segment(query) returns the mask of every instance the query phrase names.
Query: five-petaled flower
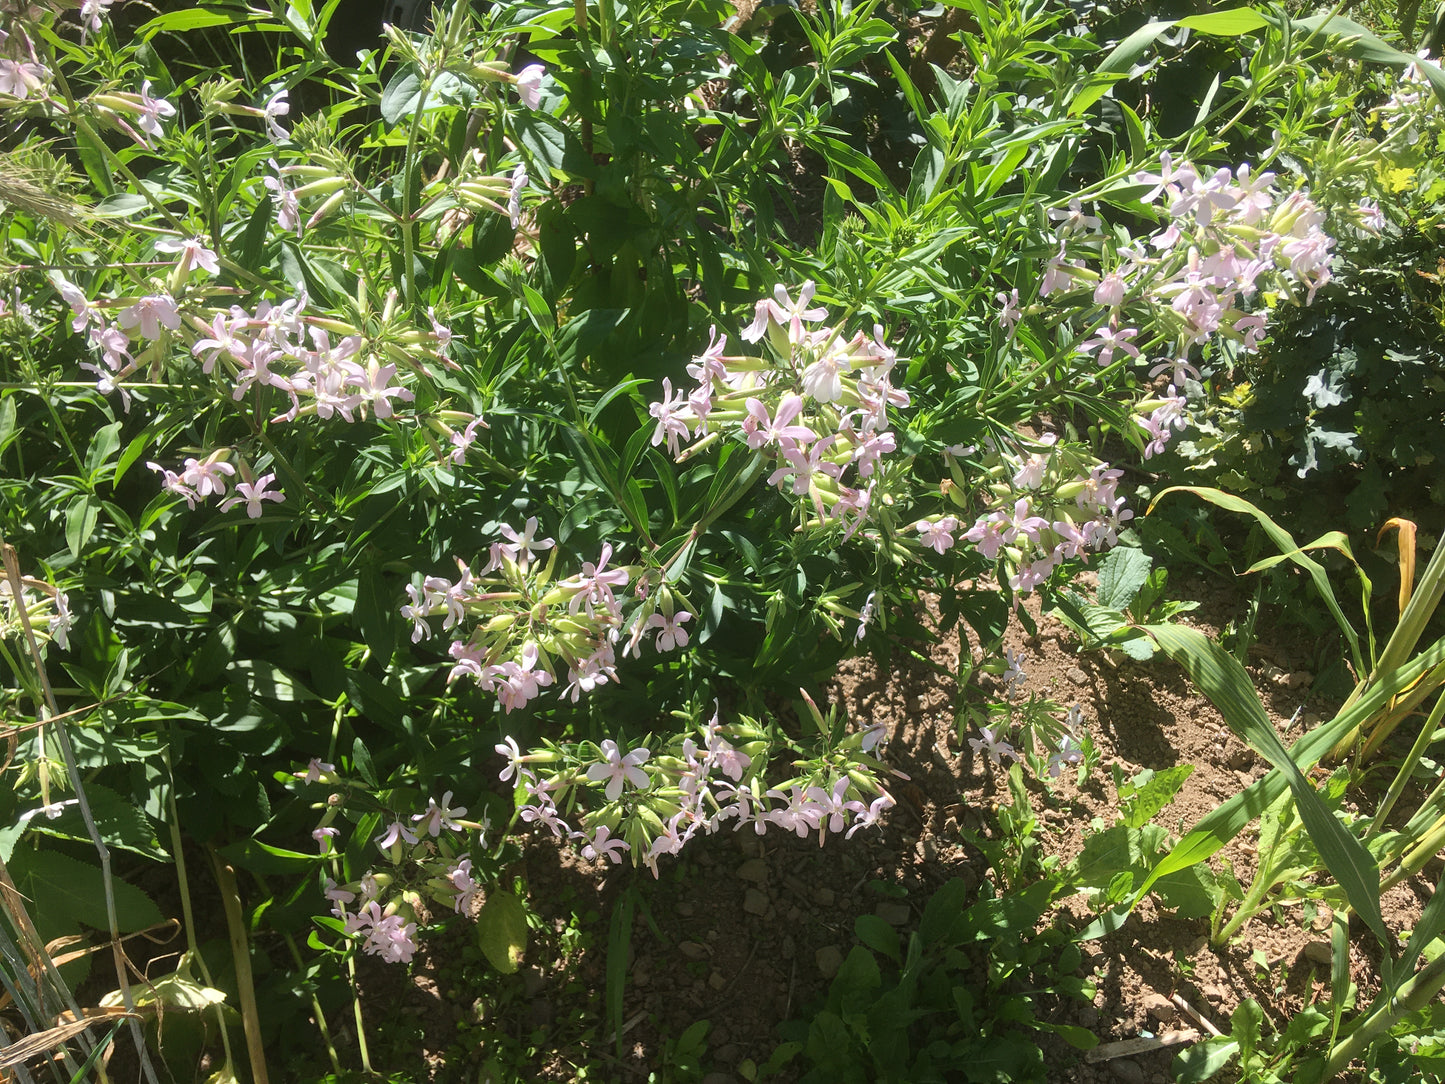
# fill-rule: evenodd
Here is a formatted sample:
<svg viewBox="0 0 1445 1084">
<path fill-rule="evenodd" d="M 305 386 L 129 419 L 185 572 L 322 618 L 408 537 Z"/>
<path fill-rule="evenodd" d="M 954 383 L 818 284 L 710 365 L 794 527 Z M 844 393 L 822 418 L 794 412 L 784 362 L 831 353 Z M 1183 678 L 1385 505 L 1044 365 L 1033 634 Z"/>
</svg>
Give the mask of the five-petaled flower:
<svg viewBox="0 0 1445 1084">
<path fill-rule="evenodd" d="M 608 781 L 604 794 L 610 802 L 620 798 L 625 782 L 638 789 L 645 790 L 650 786 L 650 777 L 639 767 L 650 757 L 650 751 L 644 747 L 622 754 L 616 742 L 611 739 L 603 739 L 600 748 L 604 759 L 588 768 L 586 774 L 588 779 L 594 782 Z"/>
<path fill-rule="evenodd" d="M 275 474 L 263 475 L 253 483 L 240 482 L 236 484 L 237 495 L 226 499 L 220 506 L 222 511 L 227 511 L 239 504 L 245 503 L 249 518 L 258 518 L 262 515 L 263 502 L 268 500 L 278 502 L 285 501 L 284 493 L 268 491 L 268 487 L 275 479 Z"/>
</svg>

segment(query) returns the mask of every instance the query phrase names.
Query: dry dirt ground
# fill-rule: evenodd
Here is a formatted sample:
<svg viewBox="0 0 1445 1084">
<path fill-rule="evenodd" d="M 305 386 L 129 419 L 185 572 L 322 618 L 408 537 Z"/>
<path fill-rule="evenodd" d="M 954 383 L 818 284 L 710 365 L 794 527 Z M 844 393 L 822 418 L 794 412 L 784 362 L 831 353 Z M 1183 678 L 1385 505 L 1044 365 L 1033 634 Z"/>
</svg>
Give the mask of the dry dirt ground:
<svg viewBox="0 0 1445 1084">
<path fill-rule="evenodd" d="M 855 720 L 889 725 L 885 761 L 910 778 L 895 791 L 901 800 L 880 829 L 820 845 L 781 833 L 726 832 L 695 841 L 655 884 L 645 872 L 594 870 L 544 835 L 532 838 L 523 867 L 529 900 L 545 922 L 562 929 L 574 915 L 595 911 L 585 948 L 560 965 L 534 955 L 517 979 L 525 1026 L 541 1037 L 535 1079 L 577 1080 L 577 1064 L 593 1063 L 592 1078 L 645 1081 L 669 1063 L 667 1043 L 706 1019 L 705 1084 L 733 1082 L 744 1059 L 763 1065 L 778 1044 L 777 1024 L 810 1013 L 854 941 L 854 920 L 875 912 L 903 930 L 914 928 L 933 890 L 954 877 L 974 885 L 996 876 L 963 835 L 991 831 L 991 807 L 1010 801 L 1005 777 L 954 732 L 954 684 L 899 645 L 886 668 L 867 657 L 846 663 L 830 692 Z M 1080 652 L 1073 634 L 1046 618 L 1033 638 L 1015 624 L 1005 646 L 1027 654 L 1027 690 L 1082 708 L 1102 760 L 1082 787 L 1069 772 L 1053 784 L 1030 784 L 1044 849 L 1066 861 L 1079 851 L 1091 819 L 1112 826 L 1119 805 L 1110 770 L 1117 764 L 1127 779 L 1145 768 L 1196 767 L 1179 794 L 1154 820 L 1177 836 L 1266 770 L 1167 658 L 1140 663 L 1109 652 Z M 1329 914 L 1298 906 L 1260 915 L 1226 948 L 1210 949 L 1207 919 L 1181 921 L 1144 901 L 1118 932 L 1084 946 L 1081 974 L 1097 983 L 1094 1002 L 1043 1001 L 1041 1017 L 1086 1028 L 1104 1044 L 1213 1023 L 1227 1032 L 1229 1015 L 1242 999 L 1253 996 L 1276 1026 L 1328 988 L 1328 964 L 1318 966 Z M 1296 642 L 1262 624 L 1249 666 L 1276 726 L 1290 738 L 1337 707 L 1311 693 L 1319 644 Z M 619 1061 L 604 1006 L 609 918 L 627 877 L 647 880 L 632 926 L 623 1004 L 624 1057 Z M 1063 1044 L 1045 1048 L 1051 1081 L 1167 1081 L 1174 1048 L 1089 1063 Z M 437 1022 L 434 1058 L 455 1035 L 451 1000 L 430 975 L 448 951 L 442 943 L 419 953 L 413 1013 Z M 1171 583 L 1170 596 L 1200 601 L 1188 623 L 1214 633 L 1240 614 L 1242 605 L 1216 581 Z M 1421 907 L 1420 889 L 1404 885 L 1385 900 L 1386 923 L 1396 931 L 1411 926 Z M 1360 938 L 1351 951 L 1362 1004 L 1375 992 L 1377 969 Z M 1225 853 L 1246 885 L 1254 863 L 1246 832 Z M 956 673 L 956 638 L 913 648 Z M 1088 922 L 1088 901 L 1081 895 L 1065 902 L 1070 922 Z M 1002 697 L 998 680 L 985 675 L 983 693 Z M 438 1080 L 462 1078 L 435 1062 Z M 1177 1007 L 1175 994 L 1197 1013 L 1194 1019 Z"/>
</svg>

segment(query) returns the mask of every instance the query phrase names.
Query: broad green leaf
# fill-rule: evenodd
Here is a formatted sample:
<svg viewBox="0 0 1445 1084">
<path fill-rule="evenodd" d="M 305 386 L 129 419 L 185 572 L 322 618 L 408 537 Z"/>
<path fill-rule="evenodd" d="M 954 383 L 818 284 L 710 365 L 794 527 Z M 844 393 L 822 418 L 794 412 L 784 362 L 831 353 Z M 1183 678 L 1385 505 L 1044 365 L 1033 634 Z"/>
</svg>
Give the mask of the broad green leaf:
<svg viewBox="0 0 1445 1084">
<path fill-rule="evenodd" d="M 215 26 L 248 22 L 252 17 L 248 14 L 232 11 L 193 8 L 164 13 L 144 24 L 134 33 L 143 42 L 161 32 L 179 32 Z"/>
<path fill-rule="evenodd" d="M 1178 20 L 1177 25 L 1215 36 L 1239 36 L 1251 33 L 1271 24 L 1270 20 L 1250 7 L 1241 7 L 1185 17 Z"/>
<path fill-rule="evenodd" d="M 900 962 L 899 947 L 899 935 L 885 920 L 876 915 L 864 914 L 855 919 L 855 934 L 863 944 L 887 957 L 896 963 Z"/>
<path fill-rule="evenodd" d="M 1148 48 L 1165 32 L 1176 24 L 1172 21 L 1151 21 L 1132 33 L 1117 45 L 1098 66 L 1097 72 L 1102 73 L 1112 72 L 1127 73 Z"/>
<path fill-rule="evenodd" d="M 1293 792 L 1301 818 L 1326 867 L 1346 893 L 1351 905 L 1386 947 L 1391 943 L 1383 923 L 1379 897 L 1379 869 L 1362 844 L 1327 809 L 1283 744 L 1270 721 L 1244 667 L 1213 640 L 1198 630 L 1171 625 L 1144 626 L 1164 651 L 1184 668 L 1195 684 L 1218 709 L 1231 729 L 1283 774 Z"/>
<path fill-rule="evenodd" d="M 242 685 L 253 695 L 281 701 L 318 700 L 317 695 L 286 671 L 269 661 L 250 659 L 234 663 L 228 671 L 228 681 Z"/>
<path fill-rule="evenodd" d="M 186 612 L 198 614 L 210 614 L 213 603 L 213 593 L 208 576 L 197 570 L 187 575 L 185 583 L 172 594 L 172 600 Z"/>
<path fill-rule="evenodd" d="M 394 75 L 383 91 L 379 107 L 383 119 L 390 125 L 396 125 L 402 118 L 415 112 L 420 100 L 422 85 L 420 76 L 415 67 L 408 65 Z"/>
<path fill-rule="evenodd" d="M 100 501 L 91 494 L 82 494 L 70 502 L 67 508 L 65 531 L 67 545 L 73 557 L 78 559 L 88 544 L 99 519 Z"/>
<path fill-rule="evenodd" d="M 106 906 L 105 882 L 101 868 L 53 851 L 17 849 L 8 865 L 11 876 L 26 901 L 32 916 L 45 934 L 51 936 L 78 923 L 103 931 L 109 928 Z M 111 882 L 119 932 L 133 932 L 162 922 L 161 912 L 144 892 L 112 875 Z"/>
<path fill-rule="evenodd" d="M 1127 788 L 1127 794 L 1120 790 L 1124 805 L 1121 819 L 1125 825 L 1136 828 L 1141 827 L 1148 822 L 1171 801 L 1195 769 L 1193 765 L 1184 764 L 1153 772 L 1143 782 Z"/>
<path fill-rule="evenodd" d="M 253 838 L 220 848 L 216 851 L 229 862 L 238 867 L 260 875 L 303 873 L 325 860 L 319 853 L 297 852 L 272 846 Z"/>
<path fill-rule="evenodd" d="M 528 938 L 525 907 L 516 896 L 504 891 L 495 891 L 489 894 L 478 919 L 478 934 L 480 946 L 489 961 L 502 974 L 512 974 L 517 971 L 523 958 Z M 621 956 L 625 967 L 626 952 Z M 611 964 L 611 953 L 609 953 L 609 969 Z"/>
<path fill-rule="evenodd" d="M 119 435 L 122 423 L 117 421 L 96 430 L 90 440 L 90 444 L 86 455 L 86 465 L 91 483 L 94 484 L 108 463 L 111 456 L 118 450 L 120 443 Z"/>
<path fill-rule="evenodd" d="M 1239 1043 L 1234 1039 L 1222 1036 L 1212 1038 L 1183 1050 L 1172 1062 L 1173 1079 L 1180 1084 L 1199 1084 L 1212 1078 L 1234 1058 L 1239 1050 Z"/>
</svg>

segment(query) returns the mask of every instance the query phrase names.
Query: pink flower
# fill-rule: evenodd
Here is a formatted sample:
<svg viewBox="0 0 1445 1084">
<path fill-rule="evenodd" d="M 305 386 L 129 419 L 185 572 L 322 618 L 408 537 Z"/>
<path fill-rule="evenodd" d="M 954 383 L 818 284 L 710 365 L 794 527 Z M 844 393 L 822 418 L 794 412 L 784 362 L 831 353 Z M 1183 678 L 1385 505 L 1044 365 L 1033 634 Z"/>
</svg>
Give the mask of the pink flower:
<svg viewBox="0 0 1445 1084">
<path fill-rule="evenodd" d="M 601 862 L 608 858 L 615 864 L 621 864 L 623 853 L 630 849 L 626 841 L 611 836 L 611 828 L 602 824 L 583 847 L 581 853 L 588 861 Z"/>
<path fill-rule="evenodd" d="M 789 394 L 783 398 L 774 416 L 769 418 L 766 406 L 756 398 L 746 400 L 747 417 L 742 426 L 749 447 L 756 450 L 772 443 L 783 450 L 797 441 L 809 442 L 816 439 L 816 434 L 806 426 L 789 424 L 801 411 L 804 404 L 801 395 Z"/>
<path fill-rule="evenodd" d="M 167 238 L 157 242 L 155 247 L 158 252 L 179 253 L 178 265 L 187 270 L 196 266 L 213 275 L 218 274 L 220 270 L 216 253 L 205 247 L 200 236 L 185 239 Z"/>
<path fill-rule="evenodd" d="M 616 742 L 611 739 L 604 739 L 600 746 L 603 760 L 590 766 L 586 773 L 588 779 L 594 782 L 607 781 L 605 795 L 610 802 L 619 799 L 625 782 L 640 790 L 648 789 L 651 781 L 647 774 L 639 766 L 650 757 L 650 751 L 644 747 L 622 754 Z"/>
<path fill-rule="evenodd" d="M 646 628 L 659 628 L 656 644 L 658 652 L 667 652 L 687 645 L 689 638 L 687 632 L 680 626 L 692 618 L 692 614 L 686 611 L 680 611 L 671 617 L 656 612 L 650 616 Z"/>
<path fill-rule="evenodd" d="M 980 738 L 969 738 L 968 742 L 976 754 L 985 754 L 994 765 L 1001 766 L 1003 758 L 1009 757 L 1020 763 L 1022 759 L 1012 746 L 1000 737 L 1001 726 L 980 728 Z"/>
<path fill-rule="evenodd" d="M 956 543 L 951 533 L 958 527 L 958 521 L 953 516 L 945 516 L 935 522 L 920 520 L 915 525 L 915 529 L 918 533 L 923 544 L 932 548 L 941 556 Z"/>
<path fill-rule="evenodd" d="M 442 827 L 458 832 L 465 831 L 454 819 L 465 816 L 468 810 L 464 807 L 449 807 L 454 792 L 448 790 L 444 795 L 440 804 L 433 798 L 428 798 L 428 807 L 423 812 L 412 816 L 413 823 L 419 823 L 419 830 L 425 830 L 427 834 L 434 838 L 438 836 Z"/>
<path fill-rule="evenodd" d="M 253 519 L 261 517 L 264 501 L 284 502 L 284 494 L 277 492 L 270 492 L 267 488 L 275 479 L 274 472 L 262 476 L 253 483 L 240 482 L 236 485 L 237 495 L 226 499 L 221 505 L 221 511 L 228 511 L 238 504 L 246 503 L 248 516 Z"/>
<path fill-rule="evenodd" d="M 157 295 L 142 297 L 121 312 L 118 317 L 119 327 L 127 329 L 138 328 L 143 337 L 154 340 L 159 338 L 161 326 L 173 331 L 180 327 L 180 316 L 175 300 L 167 293 Z"/>
<path fill-rule="evenodd" d="M 199 497 L 204 498 L 214 493 L 220 495 L 226 493 L 226 483 L 223 476 L 235 476 L 235 466 L 214 457 L 221 453 L 214 453 L 203 462 L 190 457 L 185 460 L 185 469 L 180 476 L 181 482 L 194 488 Z"/>
<path fill-rule="evenodd" d="M 525 67 L 515 75 L 515 84 L 522 104 L 529 109 L 537 109 L 540 104 L 540 93 L 542 82 L 545 76 L 545 68 L 540 64 L 533 64 Z"/>
<path fill-rule="evenodd" d="M 289 132 L 280 125 L 277 118 L 288 115 L 290 111 L 290 106 L 288 100 L 288 90 L 284 88 L 275 93 L 266 103 L 263 110 L 263 121 L 267 130 L 268 137 L 274 142 L 285 142 L 289 137 Z"/>
<path fill-rule="evenodd" d="M 147 135 L 158 139 L 163 134 L 160 122 L 162 118 L 173 117 L 176 113 L 175 107 L 162 98 L 155 98 L 150 95 L 150 80 L 145 80 L 141 92 L 136 126 Z"/>
<path fill-rule="evenodd" d="M 658 420 L 650 442 L 654 447 L 666 440 L 669 454 L 676 458 L 680 453 L 679 439 L 690 439 L 691 435 L 684 413 L 688 406 L 688 399 L 680 394 L 674 395 L 669 378 L 663 377 L 663 399 L 650 405 L 649 414 Z"/>
</svg>

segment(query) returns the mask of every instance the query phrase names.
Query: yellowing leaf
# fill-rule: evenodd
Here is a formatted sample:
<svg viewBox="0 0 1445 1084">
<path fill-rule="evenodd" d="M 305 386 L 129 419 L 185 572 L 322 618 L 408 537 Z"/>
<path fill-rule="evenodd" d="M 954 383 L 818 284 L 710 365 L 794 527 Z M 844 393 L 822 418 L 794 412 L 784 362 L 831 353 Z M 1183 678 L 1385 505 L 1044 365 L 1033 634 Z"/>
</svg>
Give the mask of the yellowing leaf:
<svg viewBox="0 0 1445 1084">
<path fill-rule="evenodd" d="M 506 892 L 498 891 L 489 894 L 478 919 L 480 947 L 494 967 L 505 975 L 517 972 L 524 955 L 528 934 L 525 909 L 518 897 Z"/>
</svg>

